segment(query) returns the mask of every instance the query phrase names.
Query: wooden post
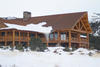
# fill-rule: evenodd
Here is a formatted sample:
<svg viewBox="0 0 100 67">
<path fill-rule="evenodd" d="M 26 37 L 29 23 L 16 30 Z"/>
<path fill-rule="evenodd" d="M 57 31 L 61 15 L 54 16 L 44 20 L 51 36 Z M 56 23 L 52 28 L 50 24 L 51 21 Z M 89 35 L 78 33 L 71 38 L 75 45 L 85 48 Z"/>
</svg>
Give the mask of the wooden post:
<svg viewBox="0 0 100 67">
<path fill-rule="evenodd" d="M 5 46 L 7 46 L 7 31 L 5 31 Z"/>
<path fill-rule="evenodd" d="M 27 32 L 27 36 L 28 42 L 27 46 L 29 46 L 29 32 Z"/>
<path fill-rule="evenodd" d="M 55 31 L 53 34 L 53 40 L 55 40 Z"/>
<path fill-rule="evenodd" d="M 16 46 L 15 45 L 15 30 L 13 30 L 13 42 L 12 47 Z"/>
<path fill-rule="evenodd" d="M 38 38 L 37 32 L 35 35 L 35 38 Z"/>
<path fill-rule="evenodd" d="M 79 48 L 81 47 L 81 42 L 80 33 L 78 33 L 78 36 Z"/>
<path fill-rule="evenodd" d="M 67 32 L 65 32 L 66 38 L 66 44 L 67 42 Z"/>
<path fill-rule="evenodd" d="M 21 45 L 20 41 L 21 43 L 20 39 L 21 40 L 20 36 L 21 38 L 20 34 L 21 34 L 19 30 L 19 45 Z"/>
<path fill-rule="evenodd" d="M 58 44 L 60 47 L 60 32 L 59 31 L 57 32 L 58 36 Z"/>
<path fill-rule="evenodd" d="M 46 43 L 47 47 L 50 46 L 48 44 L 48 40 Z"/>
<path fill-rule="evenodd" d="M 46 42 L 47 48 L 49 45 L 49 34 L 45 34 Z M 47 38 L 48 38 L 48 39 L 47 40 Z"/>
<path fill-rule="evenodd" d="M 89 48 L 89 33 L 87 33 L 87 46 L 85 47 Z"/>
<path fill-rule="evenodd" d="M 71 31 L 69 31 L 69 48 L 71 48 Z"/>
<path fill-rule="evenodd" d="M 66 36 L 66 40 L 65 42 L 66 44 L 66 48 L 67 46 L 67 41 L 68 43 L 67 36 L 67 31 L 65 32 Z"/>
</svg>

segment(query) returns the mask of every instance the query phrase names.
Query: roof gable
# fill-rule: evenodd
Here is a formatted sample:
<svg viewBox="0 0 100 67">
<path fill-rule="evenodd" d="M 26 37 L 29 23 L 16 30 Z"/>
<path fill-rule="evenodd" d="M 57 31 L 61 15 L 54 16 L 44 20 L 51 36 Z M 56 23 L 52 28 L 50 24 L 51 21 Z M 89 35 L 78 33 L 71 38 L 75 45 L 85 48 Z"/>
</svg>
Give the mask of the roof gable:
<svg viewBox="0 0 100 67">
<path fill-rule="evenodd" d="M 81 17 L 80 18 L 77 22 L 73 27 L 75 29 L 80 31 L 84 31 L 90 33 L 92 32 L 92 30 L 89 24 L 88 19 L 87 13 L 83 13 L 85 14 Z"/>
</svg>

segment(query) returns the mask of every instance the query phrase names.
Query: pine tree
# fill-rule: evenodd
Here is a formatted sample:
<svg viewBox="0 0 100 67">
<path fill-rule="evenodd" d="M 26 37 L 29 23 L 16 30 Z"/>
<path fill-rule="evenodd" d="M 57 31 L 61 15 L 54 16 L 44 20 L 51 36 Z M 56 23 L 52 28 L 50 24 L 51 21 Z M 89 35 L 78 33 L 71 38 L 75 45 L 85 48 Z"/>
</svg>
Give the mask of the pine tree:
<svg viewBox="0 0 100 67">
<path fill-rule="evenodd" d="M 39 38 L 31 38 L 30 42 L 30 46 L 31 50 L 36 51 L 44 51 L 46 48 L 46 44 L 43 44 L 41 39 Z"/>
</svg>

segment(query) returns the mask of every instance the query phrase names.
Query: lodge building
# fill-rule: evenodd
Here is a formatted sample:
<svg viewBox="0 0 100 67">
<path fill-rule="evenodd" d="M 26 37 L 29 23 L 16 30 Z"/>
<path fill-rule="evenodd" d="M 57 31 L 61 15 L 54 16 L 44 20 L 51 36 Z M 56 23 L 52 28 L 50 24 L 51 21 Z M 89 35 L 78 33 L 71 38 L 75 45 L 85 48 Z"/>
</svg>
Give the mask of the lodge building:
<svg viewBox="0 0 100 67">
<path fill-rule="evenodd" d="M 87 12 L 81 12 L 73 13 L 63 14 L 51 15 L 45 16 L 35 17 L 31 17 L 31 13 L 26 11 L 26 12 L 23 13 L 23 18 L 8 19 L 0 18 L 0 46 L 10 46 L 10 45 L 14 46 L 19 44 L 21 45 L 25 45 L 29 46 L 30 38 L 33 37 L 37 38 L 40 37 L 42 41 L 42 42 L 47 44 L 47 46 L 56 46 L 58 45 L 66 47 L 66 46 L 70 48 L 74 46 L 74 47 L 78 48 L 80 47 L 89 48 L 89 35 L 92 31 L 88 21 L 88 16 Z M 11 28 L 13 29 L 5 29 L 7 26 L 6 27 L 5 23 L 16 24 L 24 26 L 28 24 L 32 24 L 30 23 L 37 24 L 43 22 L 47 22 L 47 24 L 43 26 L 49 27 L 47 26 L 52 26 L 53 30 L 52 31 L 49 35 L 49 39 L 47 42 L 45 35 L 42 33 L 32 31 L 28 31 L 15 29 Z"/>
</svg>

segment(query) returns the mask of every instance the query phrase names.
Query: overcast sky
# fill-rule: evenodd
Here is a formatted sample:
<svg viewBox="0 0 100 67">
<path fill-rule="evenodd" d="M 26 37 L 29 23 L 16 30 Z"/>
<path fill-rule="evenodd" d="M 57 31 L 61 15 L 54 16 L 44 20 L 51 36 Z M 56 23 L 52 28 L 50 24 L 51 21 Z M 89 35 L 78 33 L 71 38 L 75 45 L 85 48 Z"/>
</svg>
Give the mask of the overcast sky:
<svg viewBox="0 0 100 67">
<path fill-rule="evenodd" d="M 36 16 L 47 15 L 57 14 L 68 13 L 76 12 L 87 11 L 89 12 L 89 16 L 93 13 L 95 12 L 100 13 L 100 0 L 0 0 L 0 16 L 3 17 L 11 16 L 11 17 L 15 16 L 16 17 L 23 17 L 23 11 L 28 11 L 32 12 L 32 16 Z"/>
</svg>

